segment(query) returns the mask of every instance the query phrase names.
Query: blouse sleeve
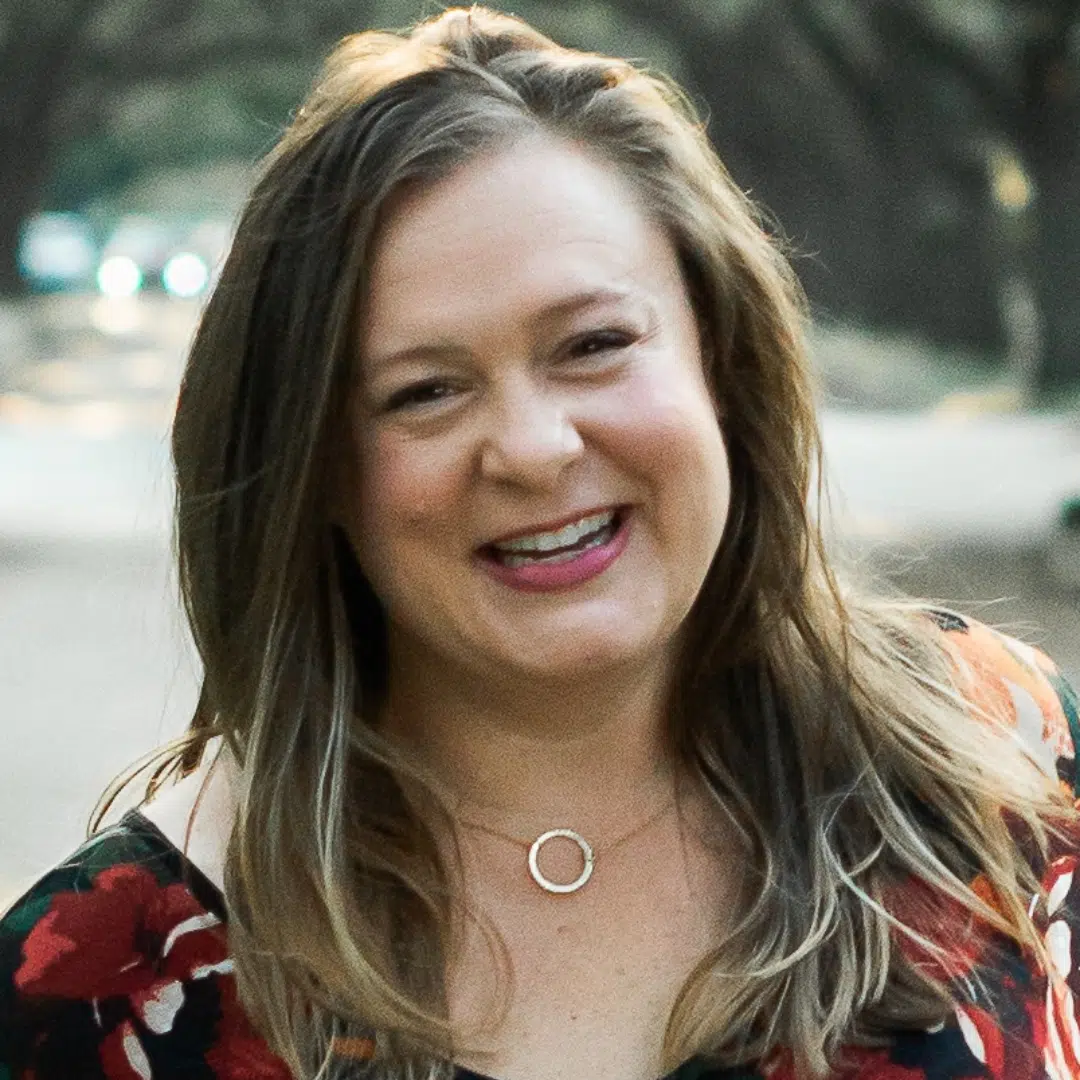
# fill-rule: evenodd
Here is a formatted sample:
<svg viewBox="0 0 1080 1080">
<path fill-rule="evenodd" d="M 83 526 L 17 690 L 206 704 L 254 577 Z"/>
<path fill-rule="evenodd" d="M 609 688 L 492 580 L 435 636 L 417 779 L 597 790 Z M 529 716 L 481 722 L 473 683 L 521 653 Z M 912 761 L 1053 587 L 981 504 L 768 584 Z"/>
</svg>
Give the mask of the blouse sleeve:
<svg viewBox="0 0 1080 1080">
<path fill-rule="evenodd" d="M 36 1080 L 130 1080 L 170 1076 L 243 1076 L 258 1080 L 284 1080 L 289 1074 L 249 1027 L 237 1002 L 223 925 L 177 877 L 168 859 L 120 829 L 100 835 L 39 881 L 0 919 L 0 1077 L 32 1077 Z"/>
<path fill-rule="evenodd" d="M 1076 804 L 1080 794 L 1080 776 L 1077 769 L 1076 748 L 1080 743 L 1080 711 L 1076 692 L 1054 662 L 1042 651 L 979 623 L 936 611 L 934 617 L 943 629 L 956 665 L 962 688 L 974 704 L 1010 721 L 1028 750 L 1045 771 L 1056 775 L 1063 789 Z"/>
<path fill-rule="evenodd" d="M 946 628 L 964 687 L 974 702 L 1010 719 L 1035 760 L 1060 783 L 1064 792 L 1080 810 L 1076 748 L 1080 743 L 1080 713 L 1076 692 L 1046 653 L 982 625 L 958 619 Z M 1041 1054 L 1046 1074 L 1052 1080 L 1080 1077 L 1080 1029 L 1077 1018 L 1080 995 L 1080 829 L 1073 824 L 1052 840 L 1050 858 L 1041 867 L 1041 895 L 1031 898 L 1030 911 L 1044 938 L 1052 971 L 1029 973 L 1022 1014 L 1013 1018 Z M 966 1035 L 987 1067 L 1008 1053 L 1001 1028 L 974 1009 L 961 1010 Z M 990 1068 L 991 1075 L 1008 1075 L 1007 1069 L 1000 1073 Z M 1013 990 L 1022 989 L 1013 979 Z"/>
</svg>

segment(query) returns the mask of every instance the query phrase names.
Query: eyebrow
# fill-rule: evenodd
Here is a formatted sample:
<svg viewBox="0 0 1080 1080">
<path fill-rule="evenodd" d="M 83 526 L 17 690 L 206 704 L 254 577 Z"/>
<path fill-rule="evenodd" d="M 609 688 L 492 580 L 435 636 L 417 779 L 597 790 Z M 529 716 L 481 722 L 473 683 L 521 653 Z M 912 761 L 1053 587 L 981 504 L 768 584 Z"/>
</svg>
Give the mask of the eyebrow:
<svg viewBox="0 0 1080 1080">
<path fill-rule="evenodd" d="M 585 309 L 624 302 L 636 294 L 637 290 L 628 288 L 600 287 L 571 294 L 545 305 L 529 319 L 530 324 L 535 328 L 567 317 Z M 461 346 L 447 341 L 435 342 L 405 347 L 368 360 L 373 368 L 382 368 L 412 360 L 459 356 L 468 351 Z"/>
<path fill-rule="evenodd" d="M 635 290 L 629 288 L 621 289 L 610 287 L 602 287 L 573 294 L 547 305 L 536 314 L 532 321 L 536 324 L 553 321 L 589 307 L 621 302 L 634 295 Z"/>
</svg>

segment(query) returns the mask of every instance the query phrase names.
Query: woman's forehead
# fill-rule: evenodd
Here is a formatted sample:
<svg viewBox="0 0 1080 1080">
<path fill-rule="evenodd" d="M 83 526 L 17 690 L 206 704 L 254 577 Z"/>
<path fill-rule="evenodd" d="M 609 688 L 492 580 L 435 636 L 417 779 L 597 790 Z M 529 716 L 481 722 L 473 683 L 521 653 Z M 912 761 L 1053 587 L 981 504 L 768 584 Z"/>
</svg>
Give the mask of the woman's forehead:
<svg viewBox="0 0 1080 1080">
<path fill-rule="evenodd" d="M 641 209 L 633 191 L 617 171 L 566 143 L 547 138 L 530 140 L 466 164 L 442 180 L 411 192 L 397 203 L 381 229 L 374 248 L 365 307 L 365 334 L 378 352 L 411 329 L 512 319 L 530 319 L 577 304 L 582 296 L 609 303 L 670 290 L 676 259 L 666 235 Z"/>
</svg>

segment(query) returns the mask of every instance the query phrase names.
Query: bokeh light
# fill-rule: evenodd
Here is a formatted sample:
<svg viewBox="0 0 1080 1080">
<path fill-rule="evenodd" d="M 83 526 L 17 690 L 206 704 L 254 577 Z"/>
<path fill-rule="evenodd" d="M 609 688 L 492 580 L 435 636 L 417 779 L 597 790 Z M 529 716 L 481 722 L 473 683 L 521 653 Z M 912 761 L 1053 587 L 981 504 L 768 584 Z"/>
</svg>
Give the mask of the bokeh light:
<svg viewBox="0 0 1080 1080">
<path fill-rule="evenodd" d="M 209 279 L 209 270 L 204 260 L 196 254 L 189 252 L 182 252 L 169 259 L 162 272 L 162 282 L 168 293 L 179 298 L 191 298 L 200 294 L 205 288 Z"/>
<path fill-rule="evenodd" d="M 98 287 L 101 293 L 108 297 L 117 298 L 132 296 L 138 292 L 143 282 L 142 270 L 133 258 L 123 255 L 115 255 L 104 259 L 98 269 L 96 277 Z"/>
</svg>

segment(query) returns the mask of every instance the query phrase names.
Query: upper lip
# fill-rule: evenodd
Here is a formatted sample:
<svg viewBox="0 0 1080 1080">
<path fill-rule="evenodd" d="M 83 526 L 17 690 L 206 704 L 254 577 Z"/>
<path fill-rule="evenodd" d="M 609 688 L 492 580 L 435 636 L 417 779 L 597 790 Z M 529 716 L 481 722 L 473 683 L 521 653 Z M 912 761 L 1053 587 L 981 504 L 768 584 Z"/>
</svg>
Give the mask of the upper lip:
<svg viewBox="0 0 1080 1080">
<path fill-rule="evenodd" d="M 538 534 L 552 532 L 588 517 L 599 514 L 613 512 L 618 512 L 621 508 L 620 504 L 606 504 L 587 509 L 576 511 L 558 519 L 525 527 L 487 541 L 481 547 L 487 547 Z"/>
</svg>

